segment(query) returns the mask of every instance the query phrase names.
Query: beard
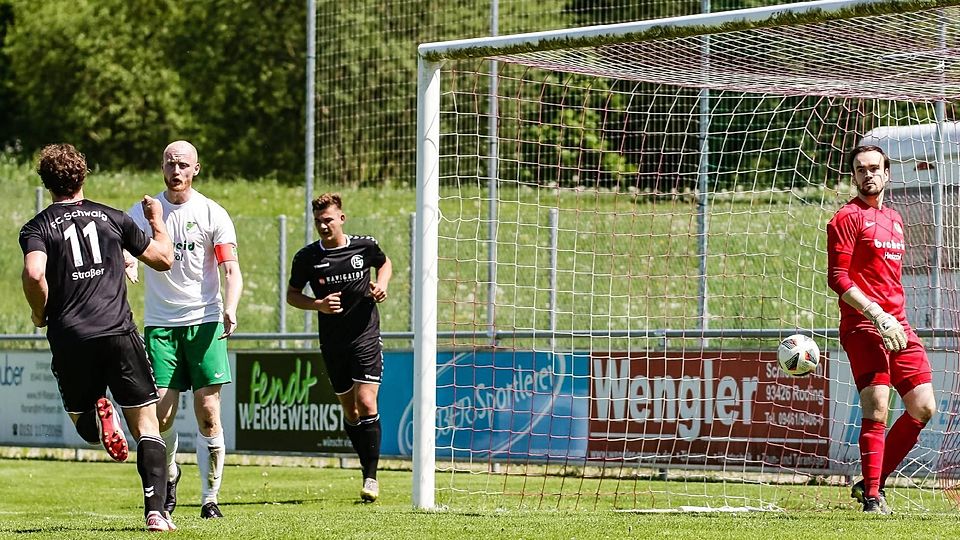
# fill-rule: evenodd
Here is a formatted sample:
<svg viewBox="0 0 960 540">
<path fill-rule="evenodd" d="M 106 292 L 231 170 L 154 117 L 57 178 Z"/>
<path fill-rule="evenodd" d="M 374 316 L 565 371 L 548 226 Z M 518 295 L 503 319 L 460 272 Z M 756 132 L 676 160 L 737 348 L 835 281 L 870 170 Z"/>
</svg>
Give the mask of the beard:
<svg viewBox="0 0 960 540">
<path fill-rule="evenodd" d="M 879 186 L 876 184 L 872 184 L 869 186 L 861 185 L 857 186 L 857 190 L 860 195 L 867 196 L 875 196 L 879 195 L 883 192 L 884 188 Z"/>
</svg>

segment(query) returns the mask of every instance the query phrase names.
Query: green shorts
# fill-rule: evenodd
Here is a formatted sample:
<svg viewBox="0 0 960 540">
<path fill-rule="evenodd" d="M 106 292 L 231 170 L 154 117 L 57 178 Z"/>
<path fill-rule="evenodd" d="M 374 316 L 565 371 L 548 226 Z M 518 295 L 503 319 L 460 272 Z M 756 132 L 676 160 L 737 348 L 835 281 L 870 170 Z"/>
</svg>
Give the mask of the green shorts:
<svg viewBox="0 0 960 540">
<path fill-rule="evenodd" d="M 213 385 L 232 382 L 225 339 L 218 339 L 223 332 L 223 325 L 219 321 L 181 327 L 144 327 L 147 354 L 151 361 L 158 388 L 169 388 L 181 391 L 194 390 Z"/>
</svg>

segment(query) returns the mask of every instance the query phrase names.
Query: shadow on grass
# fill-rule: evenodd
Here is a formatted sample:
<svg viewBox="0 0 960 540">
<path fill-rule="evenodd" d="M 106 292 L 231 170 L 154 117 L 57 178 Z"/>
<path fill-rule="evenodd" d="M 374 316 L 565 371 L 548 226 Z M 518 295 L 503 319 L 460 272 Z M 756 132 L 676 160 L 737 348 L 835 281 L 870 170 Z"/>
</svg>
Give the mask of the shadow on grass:
<svg viewBox="0 0 960 540">
<path fill-rule="evenodd" d="M 92 528 L 88 526 L 69 527 L 61 525 L 55 525 L 47 527 L 42 527 L 18 529 L 13 529 L 9 531 L 14 534 L 19 534 L 58 533 L 58 536 L 75 538 L 80 537 L 84 534 L 88 534 L 92 532 L 146 532 L 144 526 L 130 527 L 131 526 L 111 527 L 100 527 Z"/>
</svg>

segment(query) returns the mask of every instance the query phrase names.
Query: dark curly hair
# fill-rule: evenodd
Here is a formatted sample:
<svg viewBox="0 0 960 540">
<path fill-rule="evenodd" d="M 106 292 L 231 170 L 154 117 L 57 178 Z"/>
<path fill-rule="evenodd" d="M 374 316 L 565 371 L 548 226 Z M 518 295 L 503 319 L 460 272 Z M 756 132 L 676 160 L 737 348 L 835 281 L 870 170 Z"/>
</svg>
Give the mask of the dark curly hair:
<svg viewBox="0 0 960 540">
<path fill-rule="evenodd" d="M 45 187 L 57 196 L 66 197 L 74 195 L 82 188 L 87 172 L 87 167 L 84 155 L 77 150 L 73 145 L 63 143 L 47 145 L 41 150 L 37 167 L 37 171 Z"/>
<path fill-rule="evenodd" d="M 313 211 L 322 211 L 330 206 L 336 206 L 337 208 L 342 210 L 342 201 L 339 193 L 324 193 L 312 201 L 312 207 Z"/>
</svg>

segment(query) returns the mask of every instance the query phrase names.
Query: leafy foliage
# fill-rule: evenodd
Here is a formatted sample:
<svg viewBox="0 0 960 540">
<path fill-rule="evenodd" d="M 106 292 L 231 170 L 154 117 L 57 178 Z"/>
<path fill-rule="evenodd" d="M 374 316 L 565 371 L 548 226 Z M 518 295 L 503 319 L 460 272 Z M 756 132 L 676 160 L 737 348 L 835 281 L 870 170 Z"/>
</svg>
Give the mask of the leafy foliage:
<svg viewBox="0 0 960 540">
<path fill-rule="evenodd" d="M 172 139 L 187 138 L 197 143 L 208 169 L 225 175 L 260 176 L 273 173 L 291 173 L 301 167 L 302 131 L 290 127 L 302 125 L 302 94 L 303 66 L 303 13 L 278 5 L 247 1 L 198 2 L 98 0 L 53 0 L 42 2 L 11 0 L 16 23 L 11 27 L 3 49 L 9 60 L 15 101 L 21 105 L 16 119 L 0 128 L 0 139 L 18 139 L 28 151 L 54 141 L 71 141 L 81 148 L 93 164 L 108 168 L 157 166 L 162 148 Z"/>
<path fill-rule="evenodd" d="M 220 178 L 273 177 L 282 181 L 298 181 L 304 169 L 305 2 L 130 0 L 0 0 L 0 147 L 29 154 L 48 142 L 71 141 L 84 151 L 92 165 L 102 168 L 155 169 L 161 149 L 171 140 L 185 138 L 197 144 L 206 170 Z M 417 44 L 427 42 L 489 35 L 492 31 L 490 4 L 459 1 L 439 3 L 425 0 L 318 0 L 316 61 L 316 179 L 320 185 L 412 185 L 415 159 Z M 568 79 L 540 99 L 535 86 L 526 82 L 529 102 L 512 111 L 501 111 L 501 150 L 521 164 L 537 146 L 543 170 L 528 167 L 514 176 L 537 184 L 627 186 L 660 190 L 687 189 L 696 175 L 699 148 L 696 91 L 668 90 L 678 98 L 672 108 L 639 113 L 655 103 L 627 97 L 629 83 L 566 75 Z M 504 34 L 695 14 L 703 8 L 701 0 L 500 0 L 497 33 Z M 726 178 L 751 162 L 763 169 L 776 154 L 763 146 L 775 138 L 755 136 L 763 111 L 787 105 L 762 101 L 752 127 L 724 125 L 724 105 L 716 106 L 709 144 L 716 188 L 731 187 Z M 470 134 L 481 144 L 487 120 L 486 79 L 479 77 L 462 89 L 478 119 Z M 805 134 L 796 129 L 787 143 L 811 155 L 827 131 Z M 719 11 L 774 4 L 777 0 L 710 0 L 710 10 Z M 857 110 L 842 118 L 824 108 L 824 126 L 860 123 L 868 114 Z M 732 164 L 733 154 L 716 155 L 720 147 L 758 152 Z M 519 86 L 503 80 L 498 95 L 515 96 Z M 837 156 L 816 156 L 818 163 L 834 164 Z M 635 89 L 642 95 L 651 95 L 654 84 Z M 676 125 L 685 114 L 690 121 L 684 126 Z"/>
</svg>

